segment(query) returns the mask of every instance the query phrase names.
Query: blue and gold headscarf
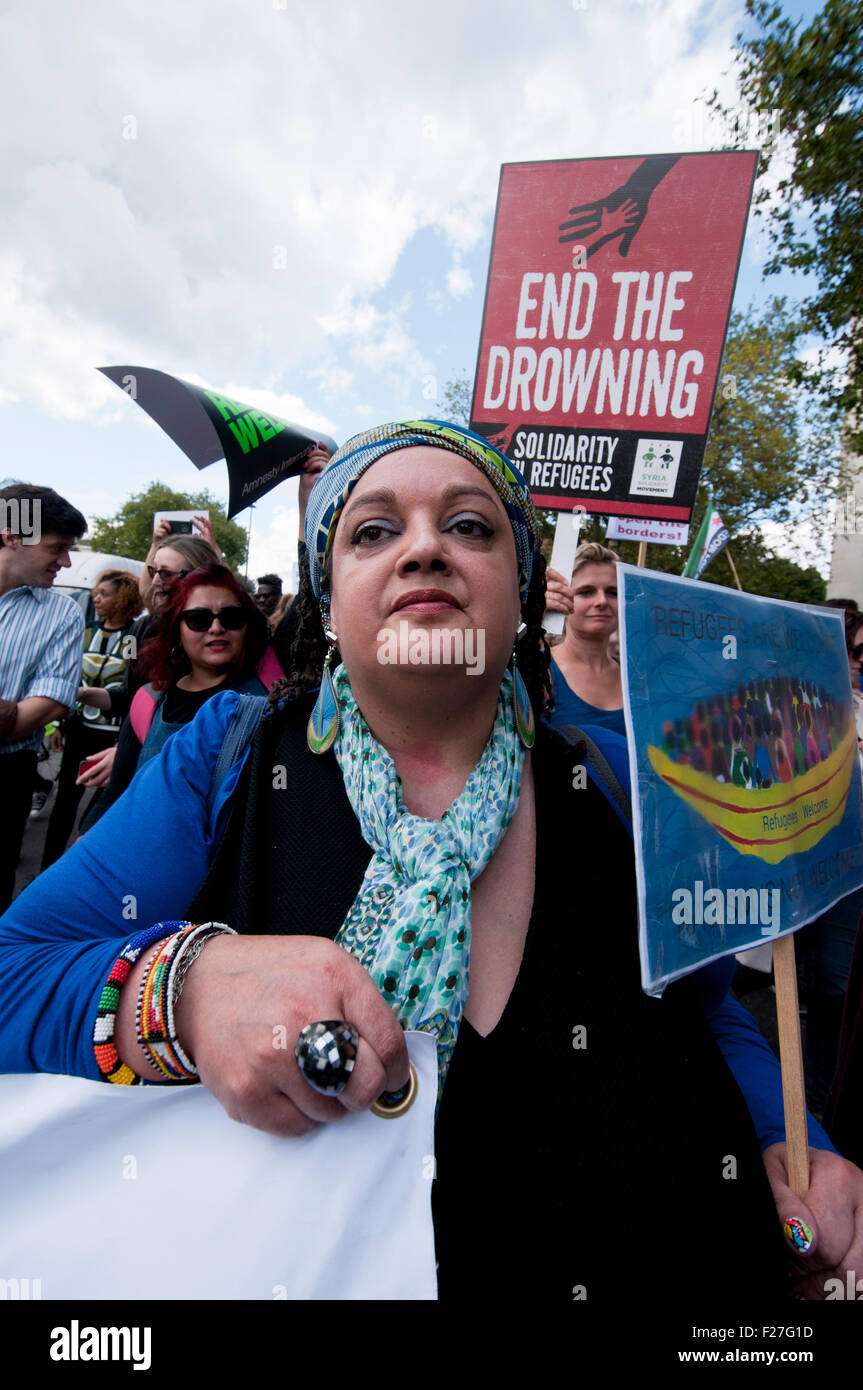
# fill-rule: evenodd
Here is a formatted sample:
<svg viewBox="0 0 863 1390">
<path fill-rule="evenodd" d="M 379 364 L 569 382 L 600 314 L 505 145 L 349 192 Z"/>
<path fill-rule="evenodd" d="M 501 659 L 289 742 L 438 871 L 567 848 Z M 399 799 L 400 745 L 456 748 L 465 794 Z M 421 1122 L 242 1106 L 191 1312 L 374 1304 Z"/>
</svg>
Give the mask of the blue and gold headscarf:
<svg viewBox="0 0 863 1390">
<path fill-rule="evenodd" d="M 320 601 L 324 587 L 324 574 L 339 518 L 358 480 L 375 461 L 387 453 L 414 446 L 440 447 L 460 455 L 480 469 L 492 485 L 503 503 L 514 534 L 518 566 L 520 595 L 523 603 L 527 595 L 535 557 L 539 549 L 542 530 L 525 479 L 509 459 L 477 434 L 451 423 L 432 420 L 417 420 L 378 426 L 352 437 L 334 455 L 318 479 L 308 502 L 305 528 L 312 583 L 316 598 Z"/>
</svg>

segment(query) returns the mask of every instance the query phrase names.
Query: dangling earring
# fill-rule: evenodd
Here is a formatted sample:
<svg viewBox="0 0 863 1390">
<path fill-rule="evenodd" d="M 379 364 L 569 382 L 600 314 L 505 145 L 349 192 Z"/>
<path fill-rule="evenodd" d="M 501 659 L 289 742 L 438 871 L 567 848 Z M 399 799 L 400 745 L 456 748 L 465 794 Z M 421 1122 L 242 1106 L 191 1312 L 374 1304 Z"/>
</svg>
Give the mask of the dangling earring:
<svg viewBox="0 0 863 1390">
<path fill-rule="evenodd" d="M 512 693 L 515 722 L 519 738 L 524 748 L 529 750 L 533 747 L 535 739 L 535 722 L 533 709 L 522 677 L 518 669 L 516 657 L 515 643 L 511 665 L 512 673 Z M 517 637 L 525 630 L 525 624 L 521 624 Z"/>
<path fill-rule="evenodd" d="M 336 634 L 329 628 L 329 606 L 322 604 L 322 616 L 328 647 L 323 666 L 319 694 L 307 726 L 307 743 L 311 752 L 316 755 L 322 755 L 330 749 L 339 732 L 339 709 L 337 697 L 330 670 L 331 662 L 337 641 Z"/>
</svg>

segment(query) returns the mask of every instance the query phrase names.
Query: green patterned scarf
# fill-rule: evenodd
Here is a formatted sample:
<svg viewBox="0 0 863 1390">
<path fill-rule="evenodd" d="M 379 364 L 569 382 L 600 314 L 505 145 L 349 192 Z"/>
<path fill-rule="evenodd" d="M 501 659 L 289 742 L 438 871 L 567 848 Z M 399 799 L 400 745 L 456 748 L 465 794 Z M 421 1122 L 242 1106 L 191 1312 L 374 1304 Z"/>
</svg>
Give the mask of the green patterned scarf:
<svg viewBox="0 0 863 1390">
<path fill-rule="evenodd" d="M 471 883 L 485 869 L 514 815 L 520 795 L 524 750 L 516 734 L 509 670 L 504 674 L 493 731 L 463 790 L 439 820 L 417 817 L 403 808 L 401 783 L 389 753 L 374 739 L 355 702 L 344 665 L 333 676 L 340 709 L 340 731 L 334 747 L 349 798 L 364 838 L 374 852 L 359 893 L 335 940 L 362 963 L 404 1027 L 430 1032 L 437 1037 L 440 1088 L 447 1074 L 468 992 L 471 916 Z"/>
</svg>

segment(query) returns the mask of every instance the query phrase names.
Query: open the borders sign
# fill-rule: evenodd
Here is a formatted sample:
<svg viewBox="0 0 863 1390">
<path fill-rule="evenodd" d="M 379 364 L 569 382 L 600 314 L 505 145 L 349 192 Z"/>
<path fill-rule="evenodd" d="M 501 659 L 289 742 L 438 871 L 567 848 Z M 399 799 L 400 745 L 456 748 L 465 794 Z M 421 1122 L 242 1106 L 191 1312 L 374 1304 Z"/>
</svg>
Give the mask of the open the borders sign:
<svg viewBox="0 0 863 1390">
<path fill-rule="evenodd" d="M 757 151 L 623 157 L 514 164 L 502 166 L 471 423 L 513 459 L 525 475 L 537 504 L 558 509 L 689 522 L 694 504 L 756 168 Z"/>
</svg>

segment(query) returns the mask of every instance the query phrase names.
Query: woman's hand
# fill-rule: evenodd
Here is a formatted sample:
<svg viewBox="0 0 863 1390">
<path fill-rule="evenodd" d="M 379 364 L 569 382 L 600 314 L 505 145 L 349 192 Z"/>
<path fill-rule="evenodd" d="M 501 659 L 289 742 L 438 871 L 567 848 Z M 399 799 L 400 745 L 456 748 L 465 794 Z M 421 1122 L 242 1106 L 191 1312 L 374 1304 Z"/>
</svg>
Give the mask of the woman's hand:
<svg viewBox="0 0 863 1390">
<path fill-rule="evenodd" d="M 792 1264 L 800 1274 L 793 1287 L 807 1300 L 823 1300 L 825 1296 L 825 1280 L 833 1278 L 841 1280 L 844 1291 L 846 1271 L 854 1271 L 855 1280 L 863 1276 L 863 1172 L 848 1160 L 826 1150 L 809 1148 L 810 1184 L 805 1201 L 794 1195 L 787 1184 L 785 1143 L 777 1143 L 764 1150 L 763 1158 L 781 1223 L 796 1217 L 808 1227 L 812 1235 L 812 1242 L 807 1252 L 795 1251 Z"/>
<path fill-rule="evenodd" d="M 323 442 L 319 441 L 318 446 L 312 450 L 303 465 L 303 471 L 300 475 L 298 500 L 299 506 L 299 526 L 300 540 L 304 538 L 305 515 L 308 500 L 317 478 L 328 462 L 330 455 Z"/>
<path fill-rule="evenodd" d="M 111 709 L 111 699 L 109 691 L 103 688 L 86 686 L 79 686 L 76 696 L 77 702 L 82 705 L 91 706 L 106 712 Z"/>
<path fill-rule="evenodd" d="M 560 572 L 550 568 L 546 571 L 546 609 L 550 611 L 559 612 L 570 615 L 573 611 L 572 589 Z"/>
<path fill-rule="evenodd" d="M 89 767 L 86 772 L 76 778 L 76 785 L 82 786 L 86 788 L 106 786 L 109 781 L 117 749 L 116 745 L 92 755 Z"/>
<path fill-rule="evenodd" d="M 403 1030 L 366 972 L 352 956 L 330 941 L 312 937 L 219 936 L 208 942 L 188 973 L 174 1017 L 180 1042 L 197 1066 L 202 1081 L 233 1119 L 276 1135 L 302 1136 L 317 1123 L 336 1120 L 350 1111 L 364 1110 L 385 1090 L 395 1090 L 406 1083 L 410 1071 Z M 360 1038 L 355 1065 L 345 1091 L 336 1099 L 317 1094 L 302 1077 L 293 1052 L 297 1037 L 304 1025 L 324 1020 L 342 1020 L 354 1026 Z M 137 990 L 132 974 L 122 992 L 117 1024 L 120 1055 L 142 1074 L 150 1074 L 135 1058 L 142 1055 L 136 1044 L 130 1053 L 129 1025 L 134 1039 L 134 1012 Z"/>
<path fill-rule="evenodd" d="M 217 542 L 210 522 L 208 517 L 201 515 L 196 515 L 193 520 L 199 531 L 203 540 L 208 543 L 213 551 L 216 558 L 216 562 L 220 564 L 224 563 L 224 558 L 220 547 Z"/>
<path fill-rule="evenodd" d="M 64 738 L 60 729 L 55 729 L 50 736 L 48 743 L 48 747 L 52 753 L 57 753 L 62 752 L 64 745 Z"/>
</svg>

